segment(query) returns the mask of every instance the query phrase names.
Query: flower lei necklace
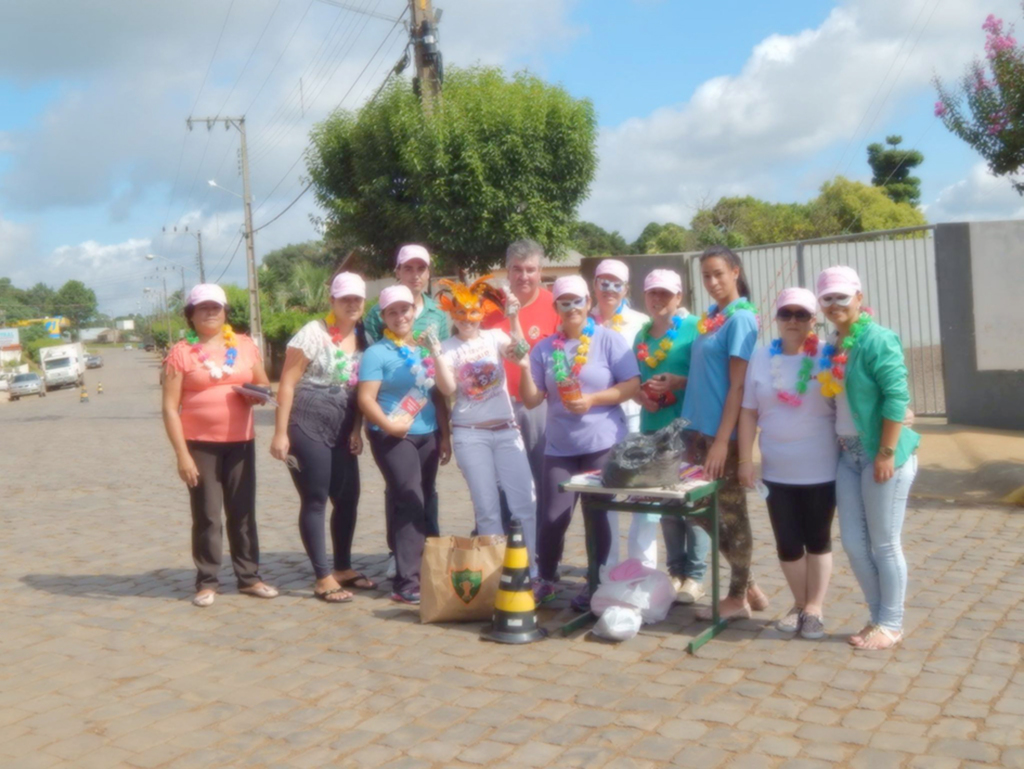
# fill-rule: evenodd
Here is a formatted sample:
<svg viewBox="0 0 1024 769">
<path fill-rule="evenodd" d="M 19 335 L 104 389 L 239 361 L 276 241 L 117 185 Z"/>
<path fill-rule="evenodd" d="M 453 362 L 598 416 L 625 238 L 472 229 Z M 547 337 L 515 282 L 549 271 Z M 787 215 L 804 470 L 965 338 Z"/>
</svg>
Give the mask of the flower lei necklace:
<svg viewBox="0 0 1024 769">
<path fill-rule="evenodd" d="M 802 346 L 803 357 L 793 391 L 786 390 L 782 381 L 781 366 L 781 356 L 783 352 L 782 339 L 773 340 L 770 347 L 772 384 L 779 402 L 796 407 L 801 405 L 812 375 L 819 342 L 818 337 L 812 333 L 807 337 Z"/>
<path fill-rule="evenodd" d="M 230 376 L 234 371 L 233 367 L 237 357 L 236 335 L 230 325 L 226 324 L 222 327 L 221 333 L 226 351 L 224 365 L 218 367 L 206 352 L 195 331 L 190 330 L 186 335 L 186 339 L 191 346 L 190 351 L 196 353 L 201 364 L 208 369 L 211 378 L 217 380 L 226 375 Z"/>
<path fill-rule="evenodd" d="M 748 310 L 752 312 L 757 316 L 758 311 L 755 305 L 745 299 L 740 299 L 735 302 L 722 311 L 713 305 L 713 309 L 703 313 L 698 324 L 698 331 L 701 335 L 712 334 L 720 328 L 738 310 Z"/>
<path fill-rule="evenodd" d="M 579 345 L 576 352 L 571 370 L 568 368 L 564 350 L 567 338 L 561 329 L 557 334 L 553 344 L 554 349 L 552 355 L 553 372 L 556 382 L 561 383 L 571 378 L 578 378 L 580 371 L 587 361 L 590 345 L 595 329 L 595 324 L 592 317 L 588 317 L 580 336 Z"/>
<path fill-rule="evenodd" d="M 403 362 L 415 378 L 416 385 L 425 395 L 434 385 L 435 366 L 433 358 L 428 356 L 426 351 L 420 347 L 411 347 L 402 339 L 389 329 L 385 329 L 384 334 L 396 347 Z"/>
<path fill-rule="evenodd" d="M 649 321 L 644 324 L 640 332 L 640 340 L 637 344 L 637 356 L 638 360 L 653 369 L 657 368 L 667 357 L 667 353 L 671 350 L 682 323 L 682 318 L 677 315 L 672 318 L 672 325 L 667 331 L 653 354 L 650 353 L 648 343 L 650 330 L 653 325 L 653 321 Z"/>
<path fill-rule="evenodd" d="M 358 382 L 358 364 L 355 360 L 355 355 L 351 356 L 341 349 L 343 338 L 342 331 L 332 324 L 334 318 L 333 313 L 327 317 L 327 330 L 334 348 L 334 358 L 333 375 L 336 382 L 353 388 Z"/>
<path fill-rule="evenodd" d="M 611 319 L 611 329 L 620 333 L 625 324 L 625 320 L 623 315 L 623 311 L 626 306 L 626 300 L 623 298 L 614 313 Z"/>
<path fill-rule="evenodd" d="M 838 351 L 832 342 L 825 344 L 820 362 L 821 371 L 817 377 L 821 384 L 821 388 L 823 396 L 833 398 L 843 392 L 843 387 L 840 383 L 844 378 L 849 355 L 866 328 L 872 323 L 871 316 L 863 311 L 857 320 L 852 326 L 849 334 L 842 342 Z"/>
</svg>

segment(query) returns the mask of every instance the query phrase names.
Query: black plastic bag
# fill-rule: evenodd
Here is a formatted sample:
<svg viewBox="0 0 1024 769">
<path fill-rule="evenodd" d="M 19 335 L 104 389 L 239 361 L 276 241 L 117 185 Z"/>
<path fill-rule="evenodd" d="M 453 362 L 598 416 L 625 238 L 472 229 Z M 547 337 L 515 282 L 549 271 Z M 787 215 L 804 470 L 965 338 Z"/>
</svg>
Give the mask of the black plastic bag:
<svg viewBox="0 0 1024 769">
<path fill-rule="evenodd" d="M 663 428 L 651 434 L 631 434 L 614 448 L 611 456 L 602 473 L 602 482 L 605 487 L 616 488 L 644 488 L 672 486 L 678 483 L 680 465 L 684 460 L 684 446 L 681 433 L 689 421 L 680 418 Z"/>
</svg>

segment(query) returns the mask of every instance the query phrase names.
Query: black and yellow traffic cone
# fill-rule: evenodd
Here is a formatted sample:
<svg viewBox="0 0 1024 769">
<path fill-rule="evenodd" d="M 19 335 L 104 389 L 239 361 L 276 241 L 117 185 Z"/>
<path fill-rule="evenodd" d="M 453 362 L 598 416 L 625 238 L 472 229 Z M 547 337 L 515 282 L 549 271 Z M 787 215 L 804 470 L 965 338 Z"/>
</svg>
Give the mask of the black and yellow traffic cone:
<svg viewBox="0 0 1024 769">
<path fill-rule="evenodd" d="M 103 387 L 102 383 L 98 383 L 97 386 L 97 394 L 102 396 L 103 392 Z"/>
<path fill-rule="evenodd" d="M 89 398 L 87 388 L 82 387 L 80 395 L 80 403 L 84 404 L 89 402 Z"/>
<path fill-rule="evenodd" d="M 510 644 L 524 644 L 542 639 L 546 634 L 537 627 L 536 606 L 531 585 L 528 553 L 520 522 L 513 521 L 507 543 L 499 589 L 496 598 L 491 627 L 481 631 L 481 639 Z"/>
</svg>

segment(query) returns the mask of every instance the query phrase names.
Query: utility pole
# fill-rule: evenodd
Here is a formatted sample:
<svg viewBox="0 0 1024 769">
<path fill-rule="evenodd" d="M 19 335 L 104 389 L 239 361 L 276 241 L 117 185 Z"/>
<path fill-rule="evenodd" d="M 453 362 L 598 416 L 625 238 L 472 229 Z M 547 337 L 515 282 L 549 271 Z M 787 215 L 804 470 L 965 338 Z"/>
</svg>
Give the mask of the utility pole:
<svg viewBox="0 0 1024 769">
<path fill-rule="evenodd" d="M 164 310 L 166 318 L 167 330 L 167 349 L 169 350 L 173 343 L 171 328 L 171 322 L 169 308 L 167 288 L 166 275 L 162 277 L 163 283 L 163 292 Z"/>
<path fill-rule="evenodd" d="M 199 273 L 200 273 L 200 283 L 205 283 L 205 271 L 202 248 L 202 238 L 201 231 L 197 233 L 197 241 L 198 253 L 197 257 Z"/>
<path fill-rule="evenodd" d="M 246 244 L 246 253 L 249 300 L 250 335 L 261 352 L 265 354 L 263 342 L 262 323 L 258 290 L 258 278 L 255 262 L 254 237 L 252 219 L 249 168 L 246 139 L 245 117 L 231 117 L 188 118 L 186 124 L 190 131 L 194 122 L 206 122 L 209 131 L 215 123 L 224 123 L 226 130 L 233 126 L 240 132 L 240 143 L 243 186 L 243 200 L 245 221 L 244 228 L 244 236 Z M 420 2 L 424 0 L 412 0 Z"/>
<path fill-rule="evenodd" d="M 437 43 L 437 22 L 431 0 L 409 0 L 412 21 L 411 36 L 415 51 L 415 63 L 417 72 L 415 86 L 422 101 L 424 111 L 428 114 L 432 111 L 433 103 L 440 98 L 443 75 L 442 59 Z"/>
</svg>

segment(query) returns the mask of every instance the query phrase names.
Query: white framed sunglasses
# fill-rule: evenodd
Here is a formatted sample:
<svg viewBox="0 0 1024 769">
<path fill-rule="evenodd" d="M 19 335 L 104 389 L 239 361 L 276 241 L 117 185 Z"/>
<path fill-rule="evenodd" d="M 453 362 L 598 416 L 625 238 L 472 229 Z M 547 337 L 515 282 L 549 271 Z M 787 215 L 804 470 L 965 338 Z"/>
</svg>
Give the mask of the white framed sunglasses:
<svg viewBox="0 0 1024 769">
<path fill-rule="evenodd" d="M 555 303 L 560 312 L 567 312 L 576 309 L 583 309 L 586 305 L 586 297 L 577 297 L 573 299 L 558 299 Z"/>
<path fill-rule="evenodd" d="M 597 283 L 599 290 L 609 292 L 619 293 L 624 289 L 626 284 L 621 281 L 602 279 L 598 279 Z"/>
<path fill-rule="evenodd" d="M 841 307 L 848 307 L 852 302 L 854 298 L 852 295 L 831 294 L 819 297 L 819 302 L 822 307 L 830 307 L 834 305 Z"/>
</svg>

